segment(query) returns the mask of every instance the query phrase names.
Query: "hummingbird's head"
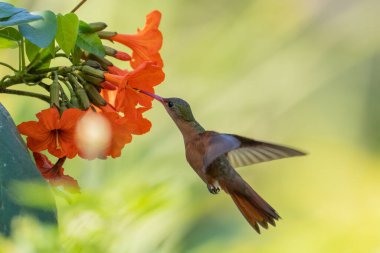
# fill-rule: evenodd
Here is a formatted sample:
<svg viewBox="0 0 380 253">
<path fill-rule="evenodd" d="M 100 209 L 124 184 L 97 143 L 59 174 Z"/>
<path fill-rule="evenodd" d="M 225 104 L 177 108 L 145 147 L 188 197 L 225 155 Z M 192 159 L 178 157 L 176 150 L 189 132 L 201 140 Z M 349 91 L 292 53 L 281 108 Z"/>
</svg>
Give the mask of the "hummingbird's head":
<svg viewBox="0 0 380 253">
<path fill-rule="evenodd" d="M 164 106 L 169 115 L 171 116 L 173 120 L 177 120 L 178 119 L 186 121 L 195 121 L 194 117 L 191 110 L 190 106 L 187 102 L 182 99 L 178 98 L 163 98 L 161 102 Z"/>
<path fill-rule="evenodd" d="M 190 106 L 187 102 L 182 99 L 178 98 L 163 98 L 155 94 L 142 90 L 140 90 L 140 92 L 149 96 L 157 100 L 163 104 L 166 110 L 173 120 L 176 122 L 179 120 L 187 121 L 188 122 L 195 121 L 194 117 L 191 110 Z"/>
</svg>

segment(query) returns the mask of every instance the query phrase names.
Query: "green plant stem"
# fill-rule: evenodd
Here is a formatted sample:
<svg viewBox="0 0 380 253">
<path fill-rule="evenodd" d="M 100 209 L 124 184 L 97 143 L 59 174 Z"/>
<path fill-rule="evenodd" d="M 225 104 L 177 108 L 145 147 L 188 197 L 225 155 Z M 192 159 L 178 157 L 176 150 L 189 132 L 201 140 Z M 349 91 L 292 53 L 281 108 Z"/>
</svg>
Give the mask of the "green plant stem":
<svg viewBox="0 0 380 253">
<path fill-rule="evenodd" d="M 26 75 L 22 75 L 6 76 L 8 77 L 4 80 L 0 81 L 0 89 L 4 89 L 11 86 L 18 84 L 24 83 L 37 82 L 40 80 L 41 80 L 46 77 L 46 74 L 33 74 L 35 75 L 28 74 L 24 74 Z"/>
<path fill-rule="evenodd" d="M 22 69 L 21 65 L 22 67 L 21 58 L 21 53 L 22 55 L 21 50 L 21 43 L 18 43 L 18 52 L 19 50 L 18 58 L 19 68 L 19 72 L 21 72 L 21 67 Z"/>
<path fill-rule="evenodd" d="M 41 82 L 38 83 L 38 86 L 42 87 L 44 89 L 49 92 L 50 90 L 50 86 L 47 84 L 41 81 Z"/>
<path fill-rule="evenodd" d="M 27 96 L 37 98 L 44 101 L 48 103 L 50 103 L 49 100 L 50 100 L 49 96 L 44 95 L 36 93 L 26 91 L 16 90 L 8 89 L 4 89 L 0 88 L 0 93 L 9 94 L 19 95 L 23 96 Z"/>
<path fill-rule="evenodd" d="M 6 63 L 0 62 L 0 65 L 2 65 L 10 69 L 15 72 L 17 72 L 17 70 L 10 65 Z"/>
<path fill-rule="evenodd" d="M 83 0 L 75 6 L 71 11 L 71 13 L 73 13 L 81 7 L 87 0 Z"/>
<path fill-rule="evenodd" d="M 25 54 L 24 50 L 25 51 L 24 47 L 25 47 L 24 39 L 21 39 L 20 47 L 21 51 L 20 49 L 21 61 L 21 71 L 24 71 L 25 69 Z"/>
<path fill-rule="evenodd" d="M 57 72 L 58 75 L 65 75 L 69 73 L 74 72 L 76 70 L 80 69 L 80 66 L 73 66 L 69 67 L 63 66 L 57 66 L 59 67 L 55 67 L 44 69 L 38 70 L 33 72 L 32 74 L 44 74 L 52 72 Z"/>
<path fill-rule="evenodd" d="M 66 76 L 67 74 L 72 73 L 80 67 L 78 66 L 67 67 L 65 66 L 58 66 L 60 67 L 56 67 L 45 69 L 39 70 L 32 73 L 23 74 L 17 73 L 16 74 L 16 75 L 4 77 L 0 82 L 0 89 L 9 87 L 13 85 L 24 83 L 33 83 L 39 82 L 43 79 L 49 76 L 52 72 L 56 72 L 58 76 L 59 75 L 62 76 Z"/>
<path fill-rule="evenodd" d="M 67 59 L 69 58 L 66 54 L 62 53 L 56 53 L 55 55 L 56 59 L 58 57 L 68 58 Z"/>
</svg>

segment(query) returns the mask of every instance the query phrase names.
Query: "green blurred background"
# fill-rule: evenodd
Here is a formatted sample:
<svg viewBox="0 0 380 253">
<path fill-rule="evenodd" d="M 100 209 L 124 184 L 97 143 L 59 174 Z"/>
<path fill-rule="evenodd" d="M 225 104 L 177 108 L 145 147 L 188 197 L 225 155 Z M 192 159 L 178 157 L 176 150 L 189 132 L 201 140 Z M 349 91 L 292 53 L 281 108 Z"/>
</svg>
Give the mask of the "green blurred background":
<svg viewBox="0 0 380 253">
<path fill-rule="evenodd" d="M 202 253 L 207 252 L 380 252 L 380 42 L 379 21 L 380 0 L 291 0 L 287 1 L 265 0 L 193 0 L 111 1 L 90 0 L 76 13 L 86 22 L 105 21 L 110 29 L 123 33 L 131 33 L 145 24 L 145 15 L 153 9 L 159 9 L 163 14 L 161 28 L 164 38 L 162 53 L 165 65 L 166 81 L 156 89 L 161 96 L 178 96 L 189 101 L 198 120 L 206 128 L 294 146 L 310 153 L 306 157 L 283 160 L 240 168 L 239 173 L 283 216 L 277 226 L 257 235 L 246 222 L 227 194 L 210 195 L 204 184 L 186 163 L 182 137 L 161 106 L 157 102 L 147 115 L 154 125 L 148 134 L 136 137 L 124 150 L 121 158 L 102 161 L 69 160 L 65 165 L 66 171 L 77 178 L 82 188 L 82 195 L 73 197 L 71 204 L 57 195 L 60 226 L 58 235 L 30 220 L 15 223 L 15 233 L 11 239 L 1 243 L 3 252 L 58 252 L 61 247 L 68 252 L 129 252 L 133 253 L 168 252 Z M 39 101 L 1 94 L 0 99 L 17 123 L 33 119 L 36 112 L 47 106 Z M 55 12 L 68 13 L 78 1 L 71 0 L 59 1 L 40 0 L 36 1 L 12 1 L 15 5 L 33 10 L 51 9 Z M 1 60 L 16 64 L 18 50 L 0 50 Z M 1 76 L 7 73 L 0 68 Z"/>
</svg>

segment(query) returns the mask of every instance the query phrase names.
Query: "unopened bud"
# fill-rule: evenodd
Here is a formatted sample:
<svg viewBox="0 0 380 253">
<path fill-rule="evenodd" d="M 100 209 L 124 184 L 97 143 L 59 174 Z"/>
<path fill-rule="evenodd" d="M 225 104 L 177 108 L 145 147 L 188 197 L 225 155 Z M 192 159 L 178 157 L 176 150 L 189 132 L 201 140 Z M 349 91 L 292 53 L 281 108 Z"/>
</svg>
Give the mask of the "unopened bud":
<svg viewBox="0 0 380 253">
<path fill-rule="evenodd" d="M 95 77 L 99 79 L 104 80 L 104 72 L 98 69 L 96 69 L 86 65 L 84 65 L 83 67 L 82 65 L 81 71 L 86 75 Z"/>
<path fill-rule="evenodd" d="M 110 66 L 113 66 L 113 63 L 103 57 L 99 57 L 95 55 L 91 54 L 89 54 L 88 58 L 97 62 L 101 65 L 103 69 L 107 69 L 109 65 Z"/>
<path fill-rule="evenodd" d="M 104 46 L 105 51 L 106 55 L 111 56 L 115 58 L 123 61 L 127 61 L 131 60 L 131 56 L 128 53 L 116 50 L 116 49 L 106 46 Z"/>
<path fill-rule="evenodd" d="M 59 108 L 61 116 L 63 113 L 63 112 L 69 108 L 68 104 L 66 102 L 62 102 L 60 108 Z"/>
<path fill-rule="evenodd" d="M 99 86 L 100 83 L 104 82 L 104 78 L 101 78 L 90 75 L 84 74 L 82 75 L 81 75 L 86 81 L 91 83 L 92 84 Z"/>
<path fill-rule="evenodd" d="M 104 30 L 107 26 L 107 24 L 103 22 L 96 22 L 88 24 L 91 28 L 92 32 L 98 32 Z"/>
<path fill-rule="evenodd" d="M 72 107 L 78 108 L 80 107 L 79 100 L 76 94 L 74 93 L 72 95 L 71 93 L 70 103 L 74 106 Z"/>
<path fill-rule="evenodd" d="M 105 99 L 101 96 L 96 88 L 92 85 L 88 83 L 86 83 L 85 82 L 84 87 L 88 96 L 90 100 L 94 105 L 100 107 L 98 106 L 103 106 L 107 105 L 107 103 Z"/>
<path fill-rule="evenodd" d="M 76 102 L 74 97 L 76 97 L 79 101 L 79 103 L 78 103 L 82 109 L 87 110 L 90 106 L 91 105 L 88 97 L 85 90 L 81 86 L 77 79 L 71 74 L 68 74 L 68 79 L 70 83 L 71 83 L 76 94 L 72 95 L 71 99 L 74 106 L 75 102 Z"/>
<path fill-rule="evenodd" d="M 91 105 L 90 102 L 89 98 L 84 88 L 80 87 L 76 89 L 76 92 L 81 104 L 82 108 L 85 110 L 87 110 L 90 106 Z"/>
<path fill-rule="evenodd" d="M 83 64 L 91 67 L 92 67 L 96 69 L 101 69 L 102 67 L 100 63 L 94 60 L 88 60 Z"/>
<path fill-rule="evenodd" d="M 117 32 L 104 31 L 101 31 L 97 32 L 97 33 L 99 37 L 99 38 L 104 39 L 112 40 L 112 36 L 113 38 L 116 34 L 117 36 Z"/>
<path fill-rule="evenodd" d="M 117 52 L 117 50 L 108 46 L 104 46 L 105 54 L 109 56 L 114 56 Z"/>
<path fill-rule="evenodd" d="M 60 89 L 60 85 L 58 81 L 54 80 L 50 86 L 50 105 L 52 106 L 56 106 L 58 109 L 60 106 L 59 97 Z"/>
<path fill-rule="evenodd" d="M 121 51 L 117 51 L 117 53 L 113 56 L 117 59 L 124 61 L 130 61 L 132 59 L 130 55 L 127 53 Z"/>
</svg>

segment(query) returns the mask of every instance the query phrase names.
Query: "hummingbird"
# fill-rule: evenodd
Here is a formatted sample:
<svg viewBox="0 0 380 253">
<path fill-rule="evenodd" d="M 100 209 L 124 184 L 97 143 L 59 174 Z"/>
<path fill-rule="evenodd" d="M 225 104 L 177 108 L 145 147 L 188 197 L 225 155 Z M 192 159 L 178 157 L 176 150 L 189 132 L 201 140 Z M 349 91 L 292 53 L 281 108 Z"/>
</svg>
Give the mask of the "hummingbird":
<svg viewBox="0 0 380 253">
<path fill-rule="evenodd" d="M 255 192 L 252 188 L 238 173 L 234 168 L 288 157 L 301 156 L 305 155 L 305 153 L 289 147 L 256 140 L 232 134 L 226 134 L 205 130 L 195 119 L 189 104 L 181 98 L 163 98 L 157 95 L 144 91 L 139 91 L 160 101 L 182 134 L 185 146 L 186 159 L 190 165 L 198 175 L 205 183 L 209 192 L 213 194 L 219 193 L 221 187 L 232 199 L 244 217 L 257 233 L 260 233 L 259 225 L 267 230 L 269 224 L 276 226 L 275 222 L 280 218 L 279 214 L 261 197 Z"/>
</svg>

